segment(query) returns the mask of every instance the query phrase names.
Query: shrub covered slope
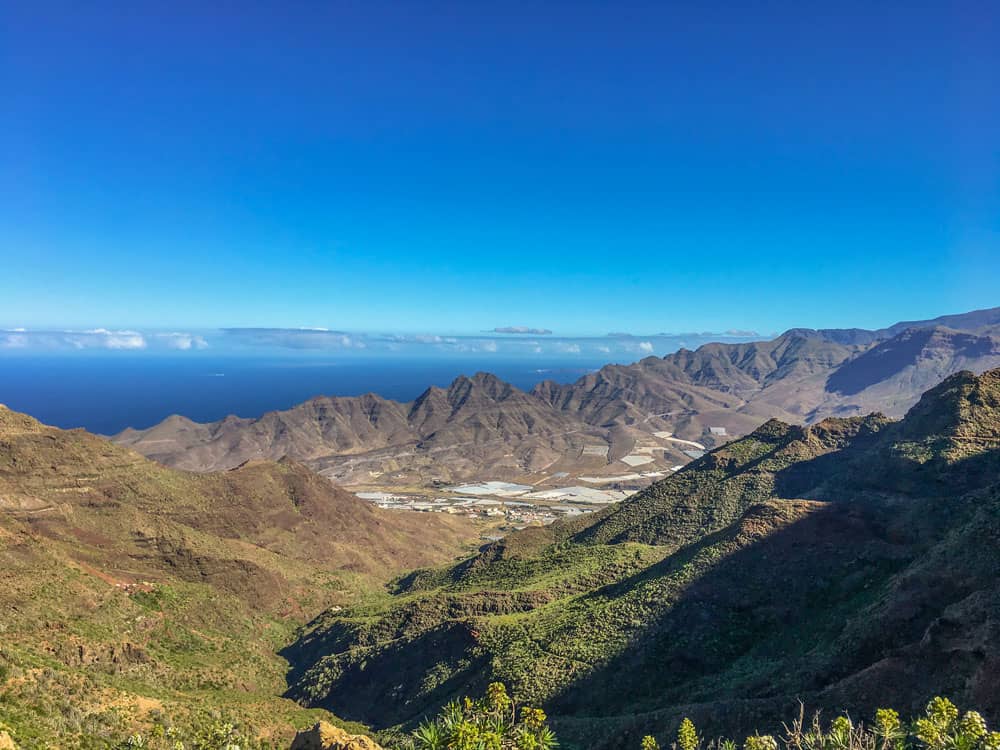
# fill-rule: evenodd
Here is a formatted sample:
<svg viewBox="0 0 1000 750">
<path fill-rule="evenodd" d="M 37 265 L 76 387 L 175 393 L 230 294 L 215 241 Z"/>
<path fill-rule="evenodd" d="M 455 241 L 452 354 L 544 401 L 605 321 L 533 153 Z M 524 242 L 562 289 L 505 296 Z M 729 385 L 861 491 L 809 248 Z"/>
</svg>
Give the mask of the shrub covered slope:
<svg viewBox="0 0 1000 750">
<path fill-rule="evenodd" d="M 289 695 L 308 705 L 331 707 L 342 715 L 381 727 L 411 727 L 460 694 L 482 691 L 493 679 L 507 683 L 515 696 L 548 710 L 564 748 L 635 748 L 642 737 L 689 716 L 710 734 L 740 735 L 777 729 L 802 700 L 809 706 L 867 716 L 886 703 L 914 715 L 937 693 L 977 707 L 995 724 L 1000 715 L 1000 370 L 981 375 L 957 373 L 932 390 L 898 423 L 879 416 L 827 420 L 807 429 L 771 421 L 621 504 L 584 520 L 515 534 L 454 567 L 418 571 L 398 580 L 391 597 L 324 614 L 310 624 L 287 653 L 295 666 Z"/>
<path fill-rule="evenodd" d="M 460 520 L 422 514 L 391 514 L 349 495 L 295 462 L 255 462 L 229 472 L 202 476 L 165 468 L 125 448 L 82 431 L 59 431 L 0 406 L 0 721 L 13 731 L 21 748 L 106 748 L 124 735 L 175 725 L 176 737 L 191 737 L 235 719 L 242 734 L 283 741 L 325 712 L 305 709 L 282 697 L 287 665 L 276 653 L 292 639 L 297 626 L 325 608 L 368 596 L 388 577 L 412 566 L 453 559 L 479 532 Z"/>
</svg>

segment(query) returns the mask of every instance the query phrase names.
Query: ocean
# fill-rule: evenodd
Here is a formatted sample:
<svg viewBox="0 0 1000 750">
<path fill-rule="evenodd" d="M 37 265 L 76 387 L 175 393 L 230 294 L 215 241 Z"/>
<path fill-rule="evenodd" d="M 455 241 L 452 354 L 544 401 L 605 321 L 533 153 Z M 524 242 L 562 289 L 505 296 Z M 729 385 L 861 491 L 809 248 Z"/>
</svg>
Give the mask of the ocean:
<svg viewBox="0 0 1000 750">
<path fill-rule="evenodd" d="M 97 434 L 112 435 L 127 427 L 146 428 L 175 413 L 200 422 L 218 420 L 230 414 L 252 418 L 271 410 L 285 409 L 318 395 L 355 396 L 371 391 L 398 401 L 411 401 L 431 385 L 447 386 L 457 375 L 488 371 L 524 390 L 545 379 L 569 383 L 604 363 L 567 357 L 498 359 L 496 355 L 455 359 L 376 358 L 320 359 L 313 357 L 212 356 L 204 354 L 71 353 L 25 354 L 0 356 L 0 402 L 15 410 L 25 412 L 47 424 L 65 428 L 82 427 Z"/>
</svg>

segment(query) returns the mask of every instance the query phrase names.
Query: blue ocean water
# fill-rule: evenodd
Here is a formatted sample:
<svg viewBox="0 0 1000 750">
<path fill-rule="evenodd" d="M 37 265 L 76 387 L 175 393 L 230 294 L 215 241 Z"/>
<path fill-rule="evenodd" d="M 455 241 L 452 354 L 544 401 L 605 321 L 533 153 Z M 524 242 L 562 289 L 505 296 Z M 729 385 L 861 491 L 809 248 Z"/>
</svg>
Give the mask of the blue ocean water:
<svg viewBox="0 0 1000 750">
<path fill-rule="evenodd" d="M 400 401 L 412 400 L 431 385 L 446 386 L 458 375 L 487 371 L 525 390 L 546 379 L 569 383 L 604 363 L 574 358 L 504 360 L 493 357 L 450 359 L 376 358 L 368 359 L 320 360 L 316 358 L 267 357 L 166 355 L 60 353 L 0 357 L 0 402 L 52 425 L 65 428 L 79 427 L 108 436 L 128 427 L 146 428 L 175 413 L 200 421 L 213 421 L 231 414 L 252 418 L 271 410 L 287 408 L 318 395 L 352 396 L 372 392 Z"/>
</svg>

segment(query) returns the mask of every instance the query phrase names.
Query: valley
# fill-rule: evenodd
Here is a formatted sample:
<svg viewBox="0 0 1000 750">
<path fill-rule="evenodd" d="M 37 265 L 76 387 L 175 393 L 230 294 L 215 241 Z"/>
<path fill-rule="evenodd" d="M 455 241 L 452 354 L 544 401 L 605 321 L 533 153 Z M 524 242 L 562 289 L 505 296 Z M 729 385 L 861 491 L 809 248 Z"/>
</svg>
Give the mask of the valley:
<svg viewBox="0 0 1000 750">
<path fill-rule="evenodd" d="M 248 736 L 286 739 L 298 728 L 331 714 L 302 709 L 284 697 L 286 663 L 277 653 L 316 612 L 378 597 L 383 580 L 417 565 L 450 561 L 476 550 L 487 527 L 469 519 L 386 512 L 358 499 L 293 461 L 253 461 L 226 473 L 194 474 L 165 468 L 132 451 L 80 430 L 60 431 L 0 406 L 0 721 L 14 730 L 21 748 L 70 747 L 114 747 L 133 730 L 167 722 L 186 732 L 220 716 L 234 720 Z"/>
<path fill-rule="evenodd" d="M 70 747 L 115 748 L 116 737 L 168 723 L 184 734 L 231 717 L 242 736 L 286 746 L 294 731 L 318 720 L 379 737 L 388 748 L 451 700 L 501 681 L 519 700 L 544 707 L 566 750 L 624 750 L 688 717 L 712 734 L 743 735 L 775 726 L 801 700 L 813 708 L 869 715 L 883 700 L 916 715 L 931 694 L 944 692 L 1000 720 L 997 573 L 1000 377 L 996 309 L 949 319 L 969 332 L 911 323 L 899 331 L 793 331 L 759 344 L 719 344 L 599 370 L 570 385 L 540 384 L 529 393 L 481 372 L 402 405 L 377 396 L 317 398 L 285 412 L 200 425 L 180 417 L 108 440 L 80 430 L 58 430 L 0 406 L 0 587 L 3 720 L 27 749 L 54 738 Z M 919 395 L 914 390 L 944 371 L 944 378 Z M 869 402 L 883 410 L 858 413 Z"/>
<path fill-rule="evenodd" d="M 545 706 L 565 747 L 615 750 L 637 746 L 639 738 L 689 717 L 713 734 L 749 734 L 793 713 L 799 700 L 812 708 L 866 717 L 886 701 L 916 714 L 934 690 L 977 705 L 992 722 L 999 718 L 1000 616 L 996 574 L 1000 567 L 1000 501 L 996 481 L 1000 465 L 1000 369 L 978 376 L 959 372 L 926 393 L 900 422 L 881 415 L 826 419 L 805 428 L 772 419 L 624 501 L 597 512 L 510 534 L 453 567 L 420 569 L 395 580 L 390 599 L 326 614 L 313 621 L 286 653 L 293 665 L 291 695 L 307 705 L 335 707 L 344 715 L 386 729 L 407 728 L 457 694 L 476 694 L 492 679 L 505 683 L 524 700 Z"/>
<path fill-rule="evenodd" d="M 318 397 L 293 408 L 250 419 L 233 417 L 203 425 L 175 415 L 146 430 L 125 430 L 113 439 L 169 466 L 194 471 L 226 470 L 256 458 L 298 460 L 342 487 L 394 508 L 491 518 L 507 530 L 592 511 L 645 488 L 727 441 L 746 435 L 767 419 L 776 418 L 792 423 L 814 423 L 831 416 L 855 416 L 875 411 L 900 418 L 927 388 L 963 368 L 978 373 L 1000 365 L 1000 307 L 923 321 L 908 321 L 881 329 L 792 329 L 770 341 L 707 345 L 625 365 L 610 364 L 567 385 L 546 381 L 525 392 L 486 372 L 457 378 L 448 388 L 431 387 L 411 403 L 395 402 L 375 394 L 353 397 Z M 525 486 L 520 506 L 504 502 L 504 496 L 478 492 L 467 498 L 456 486 L 504 481 Z"/>
</svg>

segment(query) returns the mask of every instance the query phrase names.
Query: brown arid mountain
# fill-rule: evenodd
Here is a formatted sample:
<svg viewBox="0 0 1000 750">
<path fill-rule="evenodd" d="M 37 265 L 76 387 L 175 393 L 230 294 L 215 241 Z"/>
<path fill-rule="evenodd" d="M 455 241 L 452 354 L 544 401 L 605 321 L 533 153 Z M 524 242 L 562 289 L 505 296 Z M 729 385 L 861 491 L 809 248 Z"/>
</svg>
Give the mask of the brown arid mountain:
<svg viewBox="0 0 1000 750">
<path fill-rule="evenodd" d="M 345 492 L 297 462 L 253 460 L 223 473 L 197 474 L 164 467 L 127 448 L 81 430 L 61 431 L 0 406 L 0 711 L 3 721 L 17 728 L 21 747 L 73 746 L 79 736 L 111 737 L 165 715 L 182 724 L 209 710 L 238 717 L 262 734 L 289 740 L 295 729 L 323 718 L 280 698 L 287 666 L 276 653 L 300 624 L 324 608 L 342 606 L 378 592 L 384 579 L 411 566 L 446 561 L 479 545 L 480 529 L 468 520 L 444 515 L 384 511 Z"/>
<path fill-rule="evenodd" d="M 335 478 L 345 476 L 359 483 L 392 471 L 414 482 L 430 479 L 450 481 L 472 476 L 486 463 L 499 472 L 516 474 L 551 465 L 568 455 L 576 457 L 586 444 L 606 442 L 606 432 L 553 409 L 543 401 L 485 372 L 471 377 L 460 376 L 446 389 L 431 387 L 412 403 L 402 404 L 371 394 L 353 398 L 317 398 L 285 411 L 268 413 L 257 419 L 228 418 L 217 423 L 197 424 L 176 415 L 147 430 L 126 430 L 113 439 L 170 466 L 196 471 L 226 469 L 257 457 L 276 459 L 288 456 Z"/>
<path fill-rule="evenodd" d="M 804 400 L 813 398 L 829 374 L 859 352 L 859 348 L 793 332 L 770 341 L 741 344 L 708 344 L 695 351 L 682 350 L 662 358 L 650 357 L 628 366 L 611 365 L 570 385 L 541 383 L 534 392 L 561 410 L 575 413 L 586 422 L 595 425 L 633 425 L 645 422 L 683 437 L 711 442 L 710 426 L 726 426 L 728 434 L 744 434 L 765 418 L 802 413 Z"/>
<path fill-rule="evenodd" d="M 664 469 L 688 462 L 685 440 L 711 447 L 746 434 L 768 418 L 794 423 L 814 423 L 826 417 L 858 415 L 874 411 L 901 417 L 927 388 L 961 369 L 980 372 L 1000 365 L 1000 308 L 900 324 L 883 329 L 793 329 L 769 341 L 733 344 L 712 344 L 626 365 L 609 365 L 570 384 L 540 383 L 528 394 L 486 373 L 456 379 L 448 389 L 430 388 L 412 403 L 397 403 L 372 394 L 350 398 L 321 397 L 256 419 L 231 418 L 200 425 L 176 415 L 147 430 L 126 430 L 113 439 L 167 465 L 197 471 L 227 469 L 253 458 L 292 457 L 345 485 L 411 486 L 490 478 L 544 484 L 551 477 L 622 474 L 633 469 L 620 460 L 639 446 L 655 461 L 642 469 Z"/>
<path fill-rule="evenodd" d="M 775 418 L 802 423 L 814 422 L 828 416 L 843 416 L 878 411 L 898 417 L 917 401 L 921 393 L 948 375 L 965 369 L 980 372 L 1000 365 L 1000 325 L 984 333 L 973 333 L 935 326 L 906 328 L 888 338 L 862 344 L 842 342 L 861 337 L 840 332 L 790 331 L 770 341 L 739 344 L 708 344 L 695 351 L 682 350 L 662 358 L 647 358 L 629 366 L 609 366 L 568 386 L 542 382 L 534 392 L 560 410 L 571 410 L 591 425 L 652 424 L 685 438 L 712 444 L 720 442 L 710 432 L 711 425 L 725 427 L 728 435 L 743 435 L 764 419 Z"/>
<path fill-rule="evenodd" d="M 566 750 L 627 750 L 651 733 L 666 747 L 686 715 L 709 737 L 782 732 L 782 724 L 803 706 L 866 721 L 879 706 L 892 705 L 913 716 L 936 694 L 978 707 L 992 725 L 1000 719 L 1000 369 L 981 374 L 958 372 L 926 392 L 899 422 L 877 413 L 862 417 L 831 417 L 805 427 L 772 419 L 622 502 L 591 515 L 511 534 L 455 566 L 415 571 L 395 581 L 393 597 L 376 605 L 338 610 L 314 619 L 287 654 L 292 664 L 290 695 L 306 705 L 323 706 L 380 728 L 406 729 L 457 695 L 478 692 L 490 680 L 501 680 L 524 701 L 544 705 Z"/>
</svg>

